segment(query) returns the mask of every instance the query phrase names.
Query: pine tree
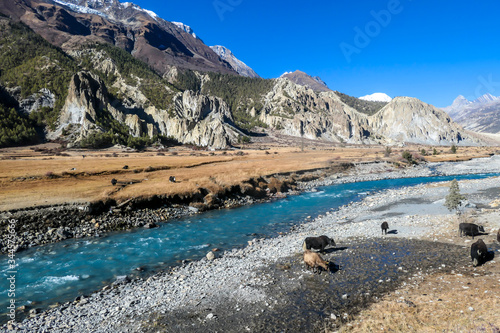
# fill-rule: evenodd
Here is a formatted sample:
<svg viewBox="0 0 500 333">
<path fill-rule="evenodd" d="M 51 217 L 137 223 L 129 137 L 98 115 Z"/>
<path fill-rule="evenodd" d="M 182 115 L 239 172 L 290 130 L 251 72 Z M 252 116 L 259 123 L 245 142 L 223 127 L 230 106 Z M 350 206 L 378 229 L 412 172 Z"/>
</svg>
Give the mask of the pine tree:
<svg viewBox="0 0 500 333">
<path fill-rule="evenodd" d="M 456 179 L 455 179 L 451 182 L 449 192 L 445 199 L 445 206 L 451 211 L 456 210 L 458 214 L 459 212 L 459 208 L 462 202 L 462 201 L 466 199 L 460 192 L 459 187 L 459 185 Z"/>
</svg>

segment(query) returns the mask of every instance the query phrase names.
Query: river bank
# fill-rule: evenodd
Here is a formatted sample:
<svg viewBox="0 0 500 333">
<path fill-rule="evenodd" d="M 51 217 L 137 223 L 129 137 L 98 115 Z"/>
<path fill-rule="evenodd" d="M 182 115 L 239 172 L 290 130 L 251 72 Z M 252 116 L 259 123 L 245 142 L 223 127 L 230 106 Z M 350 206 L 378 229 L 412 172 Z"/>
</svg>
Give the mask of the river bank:
<svg viewBox="0 0 500 333">
<path fill-rule="evenodd" d="M 329 169 L 314 170 L 297 175 L 274 175 L 250 181 L 246 189 L 237 188 L 215 196 L 209 195 L 199 198 L 151 198 L 147 200 L 129 200 L 120 205 L 103 203 L 96 206 L 77 204 L 58 205 L 0 212 L 0 253 L 7 253 L 7 248 L 9 234 L 7 224 L 12 220 L 16 221 L 17 242 L 14 247 L 16 252 L 31 247 L 52 243 L 71 238 L 98 237 L 106 232 L 139 228 L 154 228 L 157 223 L 195 214 L 209 209 L 232 208 L 280 198 L 327 185 L 384 179 L 426 177 L 437 175 L 450 175 L 470 173 L 491 173 L 500 171 L 500 157 L 493 156 L 462 162 L 447 162 L 419 164 L 405 168 L 397 168 L 391 163 L 379 162 L 351 164 Z"/>
<path fill-rule="evenodd" d="M 343 207 L 302 225 L 279 237 L 268 239 L 255 239 L 247 247 L 224 252 L 212 261 L 205 259 L 174 268 L 167 272 L 157 274 L 145 280 L 140 279 L 124 284 L 117 283 L 91 295 L 49 310 L 13 327 L 23 331 L 77 331 L 120 332 L 151 331 L 194 331 L 208 326 L 208 331 L 240 332 L 245 330 L 262 331 L 263 326 L 294 332 L 300 327 L 312 327 L 314 332 L 324 328 L 335 329 L 349 320 L 362 308 L 375 301 L 383 294 L 436 272 L 459 274 L 471 271 L 468 249 L 471 241 L 456 236 L 456 218 L 444 209 L 441 202 L 449 189 L 441 183 L 373 193 L 361 201 Z M 334 236 L 338 248 L 330 251 L 324 256 L 333 262 L 337 271 L 331 274 L 314 275 L 302 267 L 301 246 L 304 236 L 323 234 Z M 486 207 L 498 197 L 499 178 L 460 182 L 461 190 L 474 205 Z M 463 170 L 477 166 L 477 171 L 498 170 L 498 160 L 493 158 L 466 165 Z M 485 241 L 494 251 L 493 232 L 499 228 L 497 217 L 483 220 L 488 235 Z M 391 232 L 386 237 L 380 237 L 380 223 L 384 220 L 389 222 Z M 439 172 L 462 169 L 459 164 L 435 166 Z M 360 166 L 366 172 L 358 180 L 379 176 L 375 170 Z M 498 215 L 498 210 L 476 210 L 477 215 L 489 214 Z M 435 172 L 416 167 L 414 172 Z M 489 262 L 482 267 L 487 270 L 495 262 Z M 344 181 L 332 178 L 324 182 Z M 292 313 L 298 318 L 293 320 Z"/>
</svg>

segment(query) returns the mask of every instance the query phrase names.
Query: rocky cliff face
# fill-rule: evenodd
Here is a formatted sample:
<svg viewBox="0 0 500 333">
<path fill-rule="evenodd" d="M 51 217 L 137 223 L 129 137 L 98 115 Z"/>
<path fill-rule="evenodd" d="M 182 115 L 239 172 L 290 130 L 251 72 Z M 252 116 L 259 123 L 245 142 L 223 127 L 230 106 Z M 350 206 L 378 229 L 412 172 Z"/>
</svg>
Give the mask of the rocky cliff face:
<svg viewBox="0 0 500 333">
<path fill-rule="evenodd" d="M 394 142 L 409 142 L 434 145 L 446 145 L 454 143 L 469 144 L 476 144 L 480 141 L 468 134 L 464 131 L 462 127 L 453 122 L 445 112 L 415 98 L 405 97 L 397 97 L 376 114 L 370 118 L 370 124 L 376 134 L 389 139 Z"/>
<path fill-rule="evenodd" d="M 334 142 L 368 143 L 372 141 L 369 135 L 368 121 L 366 117 L 343 103 L 334 92 L 325 92 L 319 93 L 300 85 L 296 84 L 285 78 L 276 79 L 274 87 L 264 98 L 264 109 L 259 119 L 273 128 L 280 129 L 283 134 L 300 137 L 302 133 L 308 139 L 319 139 Z"/>
<path fill-rule="evenodd" d="M 92 73 L 84 72 L 78 72 L 71 80 L 67 97 L 59 118 L 59 125 L 56 130 L 48 135 L 49 139 L 53 139 L 60 136 L 65 129 L 73 129 L 73 141 L 78 141 L 92 132 L 101 130 L 96 123 L 99 118 L 108 104 L 106 87 L 100 78 Z"/>
<path fill-rule="evenodd" d="M 154 116 L 158 121 L 160 132 L 176 138 L 179 142 L 188 143 L 215 148 L 227 148 L 232 143 L 237 142 L 238 138 L 242 133 L 234 127 L 231 113 L 226 103 L 219 98 L 206 96 L 190 91 L 186 91 L 175 96 L 174 101 L 174 116 L 169 116 L 161 112 Z"/>
<path fill-rule="evenodd" d="M 79 72 L 72 78 L 63 110 L 59 118 L 59 127 L 48 135 L 52 139 L 63 136 L 71 142 L 77 142 L 93 132 L 100 132 L 104 130 L 99 124 L 104 119 L 114 119 L 128 127 L 130 135 L 137 136 L 146 135 L 151 136 L 158 134 L 171 137 L 182 143 L 211 147 L 218 149 L 227 148 L 232 142 L 236 142 L 242 133 L 234 127 L 231 113 L 226 103 L 218 98 L 206 96 L 190 91 L 179 93 L 174 97 L 173 108 L 168 111 L 159 109 L 153 106 L 146 107 L 147 99 L 138 91 L 132 87 L 125 87 L 131 96 L 135 97 L 133 104 L 127 106 L 117 101 L 112 102 L 108 101 L 108 93 L 104 82 L 94 74 L 86 72 Z"/>
</svg>

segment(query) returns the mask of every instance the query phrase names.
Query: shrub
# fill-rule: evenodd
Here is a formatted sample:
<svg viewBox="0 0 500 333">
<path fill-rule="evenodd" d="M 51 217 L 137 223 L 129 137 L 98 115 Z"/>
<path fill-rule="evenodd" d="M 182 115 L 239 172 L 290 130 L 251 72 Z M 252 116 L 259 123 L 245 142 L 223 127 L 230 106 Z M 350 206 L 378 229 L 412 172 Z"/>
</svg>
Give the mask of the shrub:
<svg viewBox="0 0 500 333">
<path fill-rule="evenodd" d="M 456 145 L 453 144 L 450 149 L 451 153 L 455 154 L 457 153 L 457 149 Z"/>
<path fill-rule="evenodd" d="M 386 147 L 384 153 L 384 157 L 389 157 L 392 152 L 392 149 L 390 147 Z"/>
<path fill-rule="evenodd" d="M 402 154 L 402 158 L 408 162 L 410 164 L 414 164 L 416 163 L 413 158 L 413 156 L 410 152 L 405 150 Z"/>
</svg>

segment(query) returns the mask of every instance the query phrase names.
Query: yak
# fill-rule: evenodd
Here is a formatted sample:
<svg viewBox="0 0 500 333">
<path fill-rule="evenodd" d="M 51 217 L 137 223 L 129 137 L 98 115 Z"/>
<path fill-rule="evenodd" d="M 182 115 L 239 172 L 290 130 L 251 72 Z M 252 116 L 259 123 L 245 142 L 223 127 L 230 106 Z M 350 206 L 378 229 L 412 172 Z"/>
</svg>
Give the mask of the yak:
<svg viewBox="0 0 500 333">
<path fill-rule="evenodd" d="M 462 237 L 462 235 L 468 236 L 472 236 L 472 239 L 474 239 L 474 236 L 485 232 L 483 226 L 479 226 L 475 224 L 471 223 L 460 223 L 459 226 L 459 236 Z"/>
<path fill-rule="evenodd" d="M 321 268 L 322 268 L 326 271 L 328 271 L 329 263 L 321 258 L 321 256 L 317 253 L 309 250 L 305 250 L 304 255 L 304 261 L 306 265 L 307 268 L 312 268 L 314 273 L 319 272 L 317 273 L 321 274 Z"/>
<path fill-rule="evenodd" d="M 388 223 L 389 222 L 384 222 L 381 224 L 382 234 L 386 233 L 385 234 L 387 235 L 387 232 L 389 228 Z"/>
<path fill-rule="evenodd" d="M 500 228 L 497 233 L 497 240 L 500 244 Z"/>
<path fill-rule="evenodd" d="M 307 237 L 303 243 L 303 250 L 319 249 L 321 253 L 322 252 L 323 252 L 326 247 L 326 246 L 330 245 L 332 246 L 336 246 L 335 241 L 332 239 L 324 235 L 317 237 Z"/>
<path fill-rule="evenodd" d="M 480 239 L 471 245 L 471 258 L 473 262 L 473 266 L 475 267 L 485 262 L 487 257 L 488 251 L 486 245 L 482 239 Z"/>
</svg>

